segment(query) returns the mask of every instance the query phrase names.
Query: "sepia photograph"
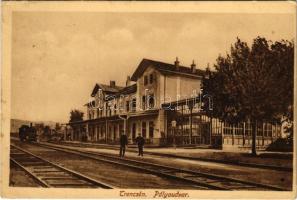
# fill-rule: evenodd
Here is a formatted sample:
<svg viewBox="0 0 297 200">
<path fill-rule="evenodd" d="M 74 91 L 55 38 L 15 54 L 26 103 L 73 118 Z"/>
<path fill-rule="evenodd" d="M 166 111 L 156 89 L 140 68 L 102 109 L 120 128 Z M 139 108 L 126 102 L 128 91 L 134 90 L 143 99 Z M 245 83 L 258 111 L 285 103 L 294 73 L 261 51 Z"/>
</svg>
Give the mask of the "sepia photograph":
<svg viewBox="0 0 297 200">
<path fill-rule="evenodd" d="M 3 32 L 2 108 L 1 129 L 3 154 L 2 177 L 7 196 L 23 198 L 28 197 L 43 197 L 60 191 L 60 197 L 72 197 L 80 191 L 86 191 L 75 197 L 88 197 L 88 193 L 100 198 L 152 198 L 161 199 L 220 198 L 220 190 L 230 196 L 236 192 L 244 192 L 244 198 L 277 198 L 277 194 L 296 194 L 296 177 L 294 145 L 296 138 L 294 118 L 296 83 L 294 79 L 296 28 L 296 2 L 227 2 L 223 3 L 201 2 L 168 3 L 130 2 L 105 2 L 62 4 L 56 2 L 36 3 L 5 2 L 3 6 Z M 212 192 L 216 196 L 206 196 Z"/>
</svg>

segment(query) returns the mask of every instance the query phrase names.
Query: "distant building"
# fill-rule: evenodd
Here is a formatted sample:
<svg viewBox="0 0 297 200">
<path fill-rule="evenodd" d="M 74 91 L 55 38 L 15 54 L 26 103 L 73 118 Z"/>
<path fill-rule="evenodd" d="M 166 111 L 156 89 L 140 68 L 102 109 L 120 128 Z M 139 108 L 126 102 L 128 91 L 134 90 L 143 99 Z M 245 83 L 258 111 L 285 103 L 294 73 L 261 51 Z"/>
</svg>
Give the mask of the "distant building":
<svg viewBox="0 0 297 200">
<path fill-rule="evenodd" d="M 104 143 L 118 143 L 122 131 L 126 132 L 131 144 L 139 133 L 146 139 L 146 142 L 154 145 L 165 145 L 172 144 L 183 145 L 202 144 L 222 147 L 224 144 L 234 146 L 242 145 L 250 143 L 250 136 L 244 135 L 245 131 L 244 129 L 249 130 L 248 126 L 241 124 L 237 128 L 228 126 L 224 123 L 220 122 L 216 119 L 211 119 L 205 115 L 201 110 L 201 102 L 197 101 L 198 94 L 200 93 L 202 77 L 206 72 L 197 68 L 194 62 L 190 67 L 180 66 L 178 59 L 172 64 L 147 59 L 143 59 L 132 75 L 127 77 L 126 86 L 118 86 L 115 81 L 110 81 L 110 85 L 96 83 L 91 93 L 93 100 L 84 105 L 87 107 L 87 120 L 69 123 L 71 127 L 71 137 L 66 137 L 75 140 L 85 140 Z M 273 136 L 271 127 L 270 143 L 278 134 Z M 265 128 L 267 125 L 261 125 L 264 129 L 263 133 L 268 133 Z M 268 144 L 267 139 L 263 137 L 264 144 Z M 238 131 L 241 127 L 242 131 Z"/>
</svg>

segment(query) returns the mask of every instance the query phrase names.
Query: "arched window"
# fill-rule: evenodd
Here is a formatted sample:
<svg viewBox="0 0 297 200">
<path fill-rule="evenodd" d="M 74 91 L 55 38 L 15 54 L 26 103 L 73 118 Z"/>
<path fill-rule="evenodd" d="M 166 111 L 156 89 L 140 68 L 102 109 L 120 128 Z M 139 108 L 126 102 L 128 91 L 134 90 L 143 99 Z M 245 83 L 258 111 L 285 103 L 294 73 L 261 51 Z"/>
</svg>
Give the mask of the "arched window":
<svg viewBox="0 0 297 200">
<path fill-rule="evenodd" d="M 154 95 L 150 95 L 149 98 L 149 109 L 153 109 L 155 106 Z"/>
</svg>

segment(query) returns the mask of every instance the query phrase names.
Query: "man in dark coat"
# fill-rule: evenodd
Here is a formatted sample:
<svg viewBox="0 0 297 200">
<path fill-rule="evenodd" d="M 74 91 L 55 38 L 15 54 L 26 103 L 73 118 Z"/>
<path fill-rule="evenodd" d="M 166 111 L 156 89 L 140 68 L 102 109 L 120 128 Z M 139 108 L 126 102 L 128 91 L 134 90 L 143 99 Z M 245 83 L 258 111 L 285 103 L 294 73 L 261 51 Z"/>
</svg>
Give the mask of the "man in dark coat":
<svg viewBox="0 0 297 200">
<path fill-rule="evenodd" d="M 138 146 L 138 154 L 139 152 L 138 156 L 143 156 L 143 147 L 145 143 L 145 139 L 142 137 L 140 133 L 139 132 L 137 139 L 136 137 L 136 142 Z"/>
<path fill-rule="evenodd" d="M 124 131 L 121 132 L 120 143 L 120 157 L 124 157 L 125 153 L 125 149 L 127 144 L 128 144 L 128 139 L 124 132 Z"/>
</svg>

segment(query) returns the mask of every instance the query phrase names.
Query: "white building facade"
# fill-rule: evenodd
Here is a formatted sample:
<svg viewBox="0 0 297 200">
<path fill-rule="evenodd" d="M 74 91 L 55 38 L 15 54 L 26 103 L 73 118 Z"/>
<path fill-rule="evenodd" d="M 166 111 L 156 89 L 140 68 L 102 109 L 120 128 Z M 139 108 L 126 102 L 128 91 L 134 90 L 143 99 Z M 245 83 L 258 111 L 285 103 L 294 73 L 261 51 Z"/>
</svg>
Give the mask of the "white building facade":
<svg viewBox="0 0 297 200">
<path fill-rule="evenodd" d="M 147 59 L 143 59 L 131 77 L 129 75 L 127 78 L 126 86 L 117 86 L 114 81 L 110 81 L 110 85 L 96 84 L 91 94 L 93 101 L 86 104 L 87 108 L 87 120 L 70 124 L 73 128 L 73 140 L 85 140 L 112 143 L 118 143 L 121 132 L 126 132 L 130 142 L 133 143 L 135 138 L 140 134 L 145 138 L 147 143 L 161 145 L 166 143 L 167 131 L 167 121 L 166 110 L 162 109 L 162 104 L 183 99 L 196 97 L 200 90 L 203 73 L 203 71 L 197 69 L 194 63 L 189 67 L 180 66 L 177 59 L 174 64 L 164 63 Z"/>
</svg>

